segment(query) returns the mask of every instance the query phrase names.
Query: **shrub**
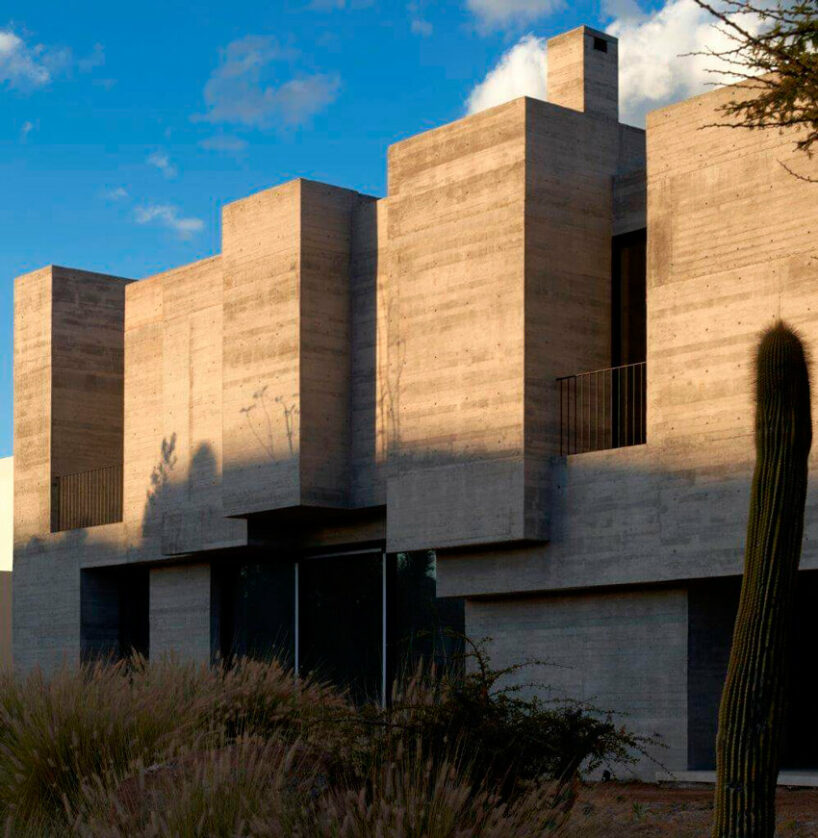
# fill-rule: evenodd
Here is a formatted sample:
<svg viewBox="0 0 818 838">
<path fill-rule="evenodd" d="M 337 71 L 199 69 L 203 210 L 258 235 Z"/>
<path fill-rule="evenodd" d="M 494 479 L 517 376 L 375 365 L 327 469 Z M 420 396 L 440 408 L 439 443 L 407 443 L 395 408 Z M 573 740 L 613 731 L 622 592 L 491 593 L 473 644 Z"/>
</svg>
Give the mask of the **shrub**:
<svg viewBox="0 0 818 838">
<path fill-rule="evenodd" d="M 316 768 L 303 744 L 241 736 L 235 740 L 210 749 L 184 748 L 172 761 L 153 769 L 140 766 L 134 776 L 111 793 L 111 785 L 95 779 L 86 784 L 84 814 L 75 825 L 76 834 L 89 838 L 186 838 L 196 836 L 297 835 L 307 821 L 308 810 L 304 805 L 315 782 Z M 263 824 L 266 831 L 260 832 L 258 824 Z"/>
<path fill-rule="evenodd" d="M 454 671 L 437 673 L 420 668 L 396 690 L 394 703 L 382 714 L 387 737 L 409 733 L 422 738 L 429 754 L 446 759 L 455 743 L 474 774 L 497 789 L 507 801 L 533 781 L 552 780 L 569 786 L 581 770 L 592 771 L 602 764 L 625 764 L 635 762 L 637 753 L 644 754 L 647 745 L 658 745 L 657 738 L 638 736 L 613 723 L 610 714 L 577 702 L 545 701 L 535 695 L 524 695 L 525 688 L 539 685 L 502 684 L 521 669 L 539 661 L 494 670 L 484 647 L 467 640 L 469 665 L 465 673 Z"/>
<path fill-rule="evenodd" d="M 489 836 L 546 834 L 557 829 L 570 812 L 581 769 L 605 761 L 628 761 L 644 741 L 580 705 L 547 703 L 522 696 L 517 687 L 503 687 L 500 680 L 520 667 L 493 671 L 482 649 L 473 647 L 474 665 L 467 673 L 421 668 L 395 686 L 391 706 L 353 707 L 346 695 L 311 678 L 298 678 L 281 664 L 241 660 L 226 668 L 193 665 L 170 659 L 150 663 L 142 659 L 63 670 L 48 680 L 37 672 L 22 680 L 0 680 L 0 810 L 9 834 L 112 836 L 238 835 L 347 836 L 378 834 Z"/>
<path fill-rule="evenodd" d="M 204 665 L 183 662 L 171 657 L 152 663 L 136 656 L 128 661 L 85 665 L 77 669 L 63 668 L 48 680 L 37 670 L 22 681 L 6 676 L 0 679 L 0 812 L 18 828 L 39 819 L 55 830 L 73 822 L 84 803 L 85 784 L 91 777 L 111 790 L 134 772 L 134 766 L 160 763 L 176 757 L 178 751 L 258 729 L 276 731 L 290 741 L 313 730 L 312 722 L 330 709 L 344 706 L 342 698 L 308 679 L 294 681 L 292 673 L 277 664 L 243 663 L 226 672 Z"/>
</svg>

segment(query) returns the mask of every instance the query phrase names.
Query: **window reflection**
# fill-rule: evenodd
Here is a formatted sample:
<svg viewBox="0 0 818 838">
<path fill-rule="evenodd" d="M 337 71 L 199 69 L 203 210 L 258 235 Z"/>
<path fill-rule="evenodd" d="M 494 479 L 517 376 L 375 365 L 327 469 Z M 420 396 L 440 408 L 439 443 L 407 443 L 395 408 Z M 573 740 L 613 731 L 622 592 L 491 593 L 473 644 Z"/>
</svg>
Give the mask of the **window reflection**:
<svg viewBox="0 0 818 838">
<path fill-rule="evenodd" d="M 391 557 L 394 568 L 394 580 L 391 586 L 392 598 L 392 621 L 393 675 L 407 668 L 413 671 L 420 662 L 433 663 L 438 667 L 453 665 L 462 660 L 465 620 L 463 599 L 438 599 L 436 589 L 437 564 L 435 551 L 419 551 L 408 553 L 399 553 Z"/>
<path fill-rule="evenodd" d="M 218 586 L 219 649 L 222 657 L 228 661 L 236 657 L 247 657 L 260 660 L 269 660 L 276 657 L 288 666 L 293 666 L 294 636 L 294 566 L 291 560 L 243 563 L 235 567 L 221 569 L 216 578 Z"/>
<path fill-rule="evenodd" d="M 291 667 L 295 664 L 296 630 L 296 595 L 298 599 L 297 645 L 299 669 L 348 689 L 354 701 L 381 700 L 384 682 L 388 688 L 395 676 L 415 669 L 421 661 L 439 666 L 462 665 L 464 622 L 464 600 L 436 598 L 436 556 L 433 550 L 388 555 L 385 559 L 380 549 L 361 552 L 299 557 L 297 563 L 293 559 L 245 562 L 213 567 L 213 646 L 228 663 L 237 657 L 269 659 L 275 656 Z"/>
</svg>

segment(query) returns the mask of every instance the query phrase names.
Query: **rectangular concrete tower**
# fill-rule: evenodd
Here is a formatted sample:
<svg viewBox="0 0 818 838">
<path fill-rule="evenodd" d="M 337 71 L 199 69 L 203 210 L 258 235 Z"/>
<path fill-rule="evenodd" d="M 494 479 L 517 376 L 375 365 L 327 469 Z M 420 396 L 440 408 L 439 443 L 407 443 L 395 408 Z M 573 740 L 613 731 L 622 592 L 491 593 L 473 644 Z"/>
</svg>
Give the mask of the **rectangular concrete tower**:
<svg viewBox="0 0 818 838">
<path fill-rule="evenodd" d="M 618 119 L 618 44 L 615 38 L 585 26 L 580 27 L 550 39 L 547 44 L 548 77 L 547 90 L 548 101 L 575 110 Z"/>
</svg>

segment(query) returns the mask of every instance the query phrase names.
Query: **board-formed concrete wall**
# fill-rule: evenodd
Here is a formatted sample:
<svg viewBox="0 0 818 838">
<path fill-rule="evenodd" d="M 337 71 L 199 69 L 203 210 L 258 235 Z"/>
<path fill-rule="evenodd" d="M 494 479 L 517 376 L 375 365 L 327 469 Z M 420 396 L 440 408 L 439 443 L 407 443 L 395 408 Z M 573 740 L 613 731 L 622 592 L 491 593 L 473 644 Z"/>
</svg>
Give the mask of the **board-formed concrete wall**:
<svg viewBox="0 0 818 838">
<path fill-rule="evenodd" d="M 780 317 L 799 330 L 811 355 L 818 353 L 818 292 L 815 281 L 818 258 L 818 207 L 813 184 L 794 178 L 782 165 L 818 176 L 818 163 L 794 151 L 794 132 L 748 131 L 709 127 L 732 92 L 728 89 L 713 92 L 648 115 L 647 445 L 576 455 L 555 462 L 551 529 L 549 544 L 469 553 L 449 552 L 439 563 L 439 589 L 446 595 L 481 595 L 680 580 L 740 574 L 754 451 L 753 434 L 753 358 L 760 332 Z M 818 568 L 818 486 L 810 485 L 801 567 Z M 818 465 L 818 449 L 812 450 L 812 465 Z M 813 394 L 818 411 L 818 387 Z"/>
<path fill-rule="evenodd" d="M 86 530 L 52 534 L 51 479 L 73 472 L 122 462 L 123 325 L 127 279 L 50 266 L 18 278 L 15 284 L 14 405 L 14 527 L 13 630 L 15 664 L 25 668 L 37 663 L 47 667 L 79 658 L 80 638 L 79 562 L 88 541 Z M 111 553 L 101 550 L 98 560 Z"/>
<path fill-rule="evenodd" d="M 669 748 L 651 754 L 673 769 L 687 767 L 687 592 L 683 589 L 644 589 L 626 592 L 588 592 L 498 600 L 468 600 L 466 611 L 467 634 L 474 639 L 491 638 L 486 645 L 492 667 L 497 669 L 531 660 L 544 661 L 551 665 L 526 667 L 515 672 L 510 683 L 544 685 L 527 688 L 547 699 L 567 698 L 585 702 L 603 711 L 615 711 L 614 721 L 643 736 L 660 735 Z M 635 766 L 613 770 L 621 776 L 652 777 L 664 774 L 650 758 L 642 758 Z"/>
<path fill-rule="evenodd" d="M 616 217 L 622 226 L 644 224 L 644 206 L 623 181 L 618 210 L 614 207 L 613 180 L 621 174 L 640 184 L 638 172 L 644 167 L 644 133 L 617 123 L 616 42 L 582 27 L 553 40 L 555 63 L 549 62 L 549 86 L 560 105 L 523 98 L 414 137 L 390 147 L 387 214 L 389 261 L 387 292 L 389 347 L 387 391 L 393 408 L 388 445 L 387 544 L 390 551 L 548 540 L 554 484 L 550 458 L 559 452 L 559 401 L 556 376 L 609 365 L 611 240 Z M 593 49 L 594 38 L 610 46 L 609 52 Z"/>
<path fill-rule="evenodd" d="M 207 663 L 211 660 L 211 566 L 207 563 L 153 568 L 150 572 L 149 639 L 151 657 L 160 659 L 163 655 L 174 654 L 184 660 Z"/>
<path fill-rule="evenodd" d="M 389 259 L 388 298 L 388 379 L 386 386 L 392 408 L 388 442 L 387 537 L 389 550 L 401 550 L 454 540 L 461 543 L 514 539 L 523 536 L 523 430 L 524 354 L 525 100 L 520 99 L 398 143 L 389 149 L 389 195 L 387 211 Z"/>
<path fill-rule="evenodd" d="M 129 558 L 157 559 L 164 556 L 245 545 L 246 523 L 224 518 L 222 499 L 223 463 L 222 424 L 222 340 L 223 322 L 221 257 L 214 257 L 137 282 L 128 287 L 126 312 L 124 522 L 131 548 Z"/>
<path fill-rule="evenodd" d="M 351 325 L 353 219 L 360 204 L 371 205 L 374 200 L 351 191 L 300 179 L 226 206 L 223 217 L 224 344 L 223 417 L 225 452 L 224 504 L 228 514 L 243 515 L 302 505 L 342 507 L 350 506 L 350 419 L 352 392 L 350 381 L 353 356 Z M 356 246 L 365 252 L 366 244 L 357 239 Z M 358 271 L 365 270 L 360 261 L 355 266 Z"/>
</svg>

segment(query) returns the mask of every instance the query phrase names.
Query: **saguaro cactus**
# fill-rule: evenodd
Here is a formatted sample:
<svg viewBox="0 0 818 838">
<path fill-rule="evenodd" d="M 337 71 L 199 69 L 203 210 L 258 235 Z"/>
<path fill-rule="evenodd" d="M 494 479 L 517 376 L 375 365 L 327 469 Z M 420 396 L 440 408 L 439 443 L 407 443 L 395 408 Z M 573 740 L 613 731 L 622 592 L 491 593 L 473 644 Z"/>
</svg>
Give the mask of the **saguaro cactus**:
<svg viewBox="0 0 818 838">
<path fill-rule="evenodd" d="M 757 457 L 752 484 L 743 579 L 726 680 L 721 700 L 717 741 L 717 776 L 713 838 L 773 838 L 775 825 L 775 797 L 784 715 L 786 660 L 796 577 L 801 549 L 807 477 L 807 463 L 812 437 L 808 369 L 803 347 L 797 336 L 781 322 L 763 334 L 757 354 L 757 396 L 755 426 Z"/>
</svg>

